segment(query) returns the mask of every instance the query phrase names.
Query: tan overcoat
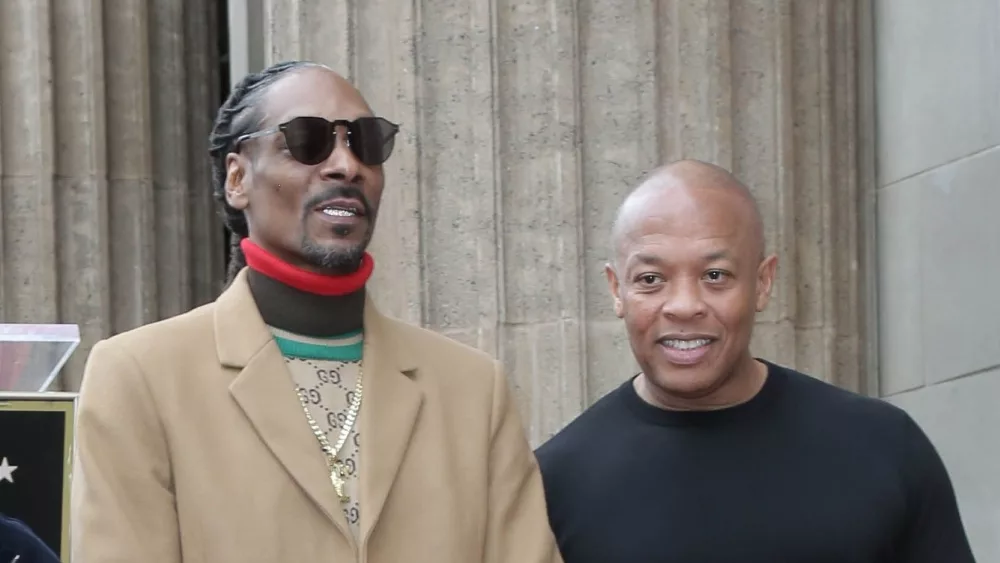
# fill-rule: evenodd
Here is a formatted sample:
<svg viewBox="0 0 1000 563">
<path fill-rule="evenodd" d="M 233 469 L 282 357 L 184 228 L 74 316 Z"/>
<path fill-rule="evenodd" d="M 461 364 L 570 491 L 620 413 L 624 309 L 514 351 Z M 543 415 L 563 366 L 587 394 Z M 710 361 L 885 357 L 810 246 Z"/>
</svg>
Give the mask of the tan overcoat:
<svg viewBox="0 0 1000 563">
<path fill-rule="evenodd" d="M 381 315 L 369 301 L 366 305 L 363 367 L 366 387 L 359 421 L 361 441 L 360 538 L 355 542 L 330 482 L 324 458 L 308 426 L 281 354 L 256 308 L 243 271 L 217 301 L 176 317 L 101 341 L 89 355 L 80 396 L 71 509 L 72 563 L 556 563 L 561 562 L 548 524 L 540 474 L 499 364 L 485 354 L 431 332 Z"/>
</svg>

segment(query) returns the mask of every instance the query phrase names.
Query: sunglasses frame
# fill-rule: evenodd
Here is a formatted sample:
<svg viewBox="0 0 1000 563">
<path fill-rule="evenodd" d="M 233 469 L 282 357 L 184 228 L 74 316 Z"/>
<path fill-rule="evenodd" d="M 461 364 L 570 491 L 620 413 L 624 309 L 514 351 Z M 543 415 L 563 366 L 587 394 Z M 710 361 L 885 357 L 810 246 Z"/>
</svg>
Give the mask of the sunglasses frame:
<svg viewBox="0 0 1000 563">
<path fill-rule="evenodd" d="M 359 120 L 375 120 L 386 124 L 390 127 L 390 131 L 383 140 L 383 145 L 396 136 L 400 130 L 401 125 L 382 117 L 374 116 L 365 116 L 353 120 L 339 119 L 331 121 L 317 116 L 298 116 L 273 127 L 247 134 L 238 137 L 234 145 L 234 150 L 239 151 L 243 142 L 280 132 L 284 134 L 290 124 L 300 119 L 321 120 L 329 124 L 329 130 L 333 140 L 330 151 L 325 157 L 316 163 L 311 164 L 295 159 L 307 165 L 315 165 L 329 157 L 336 148 L 337 127 L 342 126 L 348 128 L 348 133 L 345 138 L 345 143 L 359 161 L 361 157 L 352 148 L 350 142 L 350 135 L 351 127 Z M 367 166 L 377 166 L 385 163 L 391 155 L 391 151 L 382 162 L 372 164 L 361 162 Z"/>
</svg>

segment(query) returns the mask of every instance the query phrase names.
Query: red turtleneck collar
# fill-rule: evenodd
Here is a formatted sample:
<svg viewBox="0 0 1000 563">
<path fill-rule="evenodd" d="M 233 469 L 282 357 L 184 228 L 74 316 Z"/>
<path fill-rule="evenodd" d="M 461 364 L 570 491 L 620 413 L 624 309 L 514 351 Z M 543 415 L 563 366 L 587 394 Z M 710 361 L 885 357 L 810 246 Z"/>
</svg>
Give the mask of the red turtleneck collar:
<svg viewBox="0 0 1000 563">
<path fill-rule="evenodd" d="M 328 296 L 337 296 L 351 294 L 363 288 L 370 277 L 374 267 L 374 261 L 370 254 L 364 253 L 359 269 L 351 274 L 339 275 L 314 273 L 292 265 L 278 258 L 247 238 L 241 240 L 241 246 L 248 266 L 260 273 L 299 290 L 314 294 Z"/>
</svg>

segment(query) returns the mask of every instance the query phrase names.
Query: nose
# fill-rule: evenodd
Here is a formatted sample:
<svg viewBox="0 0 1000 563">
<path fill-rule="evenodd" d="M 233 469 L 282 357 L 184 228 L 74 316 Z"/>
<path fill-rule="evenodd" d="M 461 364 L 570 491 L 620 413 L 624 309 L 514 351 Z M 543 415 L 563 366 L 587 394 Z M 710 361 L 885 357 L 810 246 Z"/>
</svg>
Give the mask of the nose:
<svg viewBox="0 0 1000 563">
<path fill-rule="evenodd" d="M 335 180 L 348 183 L 360 183 L 362 177 L 361 173 L 363 165 L 357 158 L 349 146 L 349 138 L 346 128 L 338 128 L 336 136 L 334 149 L 322 166 L 321 173 L 325 180 Z"/>
<path fill-rule="evenodd" d="M 678 279 L 671 283 L 666 293 L 666 298 L 662 307 L 662 313 L 666 316 L 676 320 L 687 320 L 699 318 L 706 314 L 706 306 L 702 296 L 702 289 L 699 283 L 682 279 Z"/>
</svg>

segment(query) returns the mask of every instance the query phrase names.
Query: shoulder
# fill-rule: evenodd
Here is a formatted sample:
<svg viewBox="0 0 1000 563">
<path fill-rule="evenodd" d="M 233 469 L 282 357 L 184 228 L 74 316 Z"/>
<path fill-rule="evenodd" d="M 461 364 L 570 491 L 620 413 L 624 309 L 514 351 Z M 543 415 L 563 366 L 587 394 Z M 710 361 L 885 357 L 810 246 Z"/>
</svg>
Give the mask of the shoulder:
<svg viewBox="0 0 1000 563">
<path fill-rule="evenodd" d="M 379 327 L 375 337 L 380 338 L 379 348 L 387 345 L 400 371 L 409 373 L 413 381 L 420 386 L 428 399 L 459 408 L 463 405 L 489 414 L 501 402 L 500 408 L 505 408 L 512 390 L 508 377 L 499 361 L 484 351 L 440 333 L 393 318 L 382 316 L 379 320 Z"/>
<path fill-rule="evenodd" d="M 128 350 L 139 356 L 151 353 L 172 354 L 179 350 L 183 350 L 196 343 L 204 343 L 213 340 L 215 303 L 208 303 L 181 314 L 124 331 L 100 341 L 100 346 L 105 349 Z"/>
<path fill-rule="evenodd" d="M 204 305 L 182 314 L 125 331 L 96 342 L 87 353 L 80 391 L 83 404 L 90 404 L 100 398 L 120 397 L 124 400 L 139 393 L 146 397 L 150 392 L 149 386 L 179 377 L 197 376 L 198 370 L 210 356 L 215 362 L 216 354 L 213 315 L 215 303 Z M 161 372 L 170 374 L 167 378 L 160 376 Z"/>
<path fill-rule="evenodd" d="M 33 535 L 27 527 L 19 520 L 0 514 L 0 537 L 3 541 L 0 545 L 6 545 L 7 542 L 14 543 L 19 545 L 26 540 L 31 539 Z"/>
<path fill-rule="evenodd" d="M 19 555 L 29 554 L 32 558 L 27 561 L 52 562 L 58 562 L 57 557 L 41 539 L 37 537 L 31 529 L 19 520 L 0 514 L 0 553 L 5 548 L 15 552 Z"/>
<path fill-rule="evenodd" d="M 564 467 L 571 467 L 581 462 L 581 458 L 592 455 L 595 443 L 603 434 L 618 430 L 618 421 L 622 420 L 622 412 L 626 407 L 623 395 L 631 384 L 631 378 L 603 396 L 540 446 L 535 452 L 544 473 L 558 473 Z"/>
<path fill-rule="evenodd" d="M 787 406 L 798 414 L 804 423 L 811 421 L 826 434 L 832 429 L 840 429 L 852 439 L 893 450 L 908 435 L 915 423 L 908 413 L 901 408 L 877 397 L 868 396 L 842 388 L 813 376 L 787 367 L 765 361 L 773 375 L 784 378 L 783 395 Z"/>
<path fill-rule="evenodd" d="M 610 453 L 612 461 L 616 456 L 607 447 L 609 435 L 623 432 L 622 422 L 628 419 L 622 414 L 627 407 L 623 395 L 632 380 L 628 381 L 606 394 L 535 450 L 535 455 L 542 479 L 550 522 L 557 535 L 561 537 L 565 530 L 566 523 L 587 511 L 591 496 L 580 492 L 589 490 L 594 481 L 595 471 L 602 474 L 607 470 L 609 461 L 607 455 L 595 457 L 595 452 Z"/>
<path fill-rule="evenodd" d="M 420 368 L 427 367 L 446 372 L 464 372 L 471 371 L 477 373 L 485 371 L 491 373 L 497 369 L 498 364 L 497 360 L 484 351 L 435 331 L 389 317 L 382 317 L 383 328 L 392 333 L 393 339 Z"/>
<path fill-rule="evenodd" d="M 422 389 L 425 399 L 437 409 L 462 421 L 470 432 L 474 425 L 473 421 L 479 421 L 491 427 L 516 413 L 516 399 L 509 379 L 500 361 L 484 351 L 440 333 L 399 320 L 384 316 L 379 319 L 379 334 L 392 349 L 398 369 L 408 372 L 415 383 Z"/>
</svg>

